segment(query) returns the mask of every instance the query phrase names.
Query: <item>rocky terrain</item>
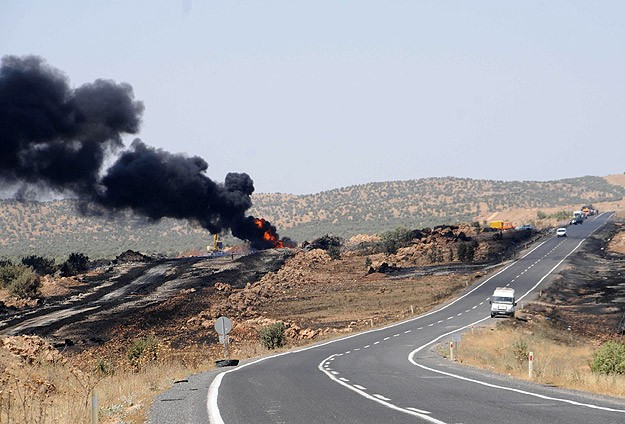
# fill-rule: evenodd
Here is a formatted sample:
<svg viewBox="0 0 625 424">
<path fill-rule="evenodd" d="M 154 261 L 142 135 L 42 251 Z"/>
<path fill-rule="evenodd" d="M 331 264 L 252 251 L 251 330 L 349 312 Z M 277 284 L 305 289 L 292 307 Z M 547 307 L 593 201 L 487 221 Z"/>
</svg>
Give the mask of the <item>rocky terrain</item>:
<svg viewBox="0 0 625 424">
<path fill-rule="evenodd" d="M 4 366 L 3 383 L 20 387 L 34 399 L 46 399 L 60 383 L 44 377 L 31 378 L 33 364 L 64 364 L 71 379 L 82 382 L 76 392 L 82 392 L 101 377 L 83 371 L 95 365 L 97 370 L 106 370 L 115 361 L 124 361 L 134 341 L 151 337 L 158 342 L 159 355 L 183 355 L 187 352 L 201 352 L 202 356 L 216 359 L 222 357 L 223 348 L 213 327 L 217 317 L 224 315 L 233 320 L 230 351 L 232 356 L 246 357 L 265 353 L 259 346 L 259 330 L 265 326 L 278 321 L 285 322 L 288 346 L 295 346 L 393 322 L 428 310 L 461 291 L 485 273 L 510 259 L 530 243 L 548 234 L 534 231 L 504 232 L 502 236 L 473 225 L 435 227 L 414 232 L 412 241 L 394 254 L 376 253 L 374 247 L 379 237 L 360 235 L 346 242 L 338 258 L 323 249 L 272 249 L 245 255 L 170 259 L 157 259 L 129 251 L 112 261 L 74 278 L 46 277 L 43 288 L 44 300 L 11 305 L 3 292 L 0 296 L 6 303 L 1 316 L 0 366 Z M 625 306 L 625 236 L 621 218 L 596 233 L 560 272 L 553 286 L 518 314 L 518 324 L 547 320 L 566 334 L 578 334 L 604 340 L 620 337 Z M 462 244 L 475 246 L 472 261 L 460 261 L 458 253 Z"/>
<path fill-rule="evenodd" d="M 589 238 L 582 249 L 571 257 L 568 265 L 562 269 L 549 289 L 542 292 L 538 299 L 531 303 L 528 308 L 529 314 L 550 320 L 555 325 L 564 330 L 590 338 L 602 340 L 612 339 L 623 334 L 625 330 L 625 233 L 622 221 L 610 223 Z"/>
<path fill-rule="evenodd" d="M 376 236 L 358 236 L 346 243 L 338 259 L 321 249 L 271 249 L 244 255 L 158 259 L 131 252 L 76 278 L 46 278 L 43 291 L 46 296 L 43 301 L 18 309 L 11 307 L 0 319 L 0 334 L 36 334 L 47 338 L 58 347 L 77 352 L 92 348 L 116 349 L 123 350 L 133 338 L 151 334 L 173 348 L 203 346 L 209 349 L 220 349 L 213 326 L 216 318 L 225 314 L 235 322 L 231 339 L 235 350 L 238 342 L 257 340 L 260 327 L 276 321 L 285 321 L 291 343 L 320 338 L 393 321 L 428 309 L 467 286 L 487 268 L 504 260 L 542 234 L 534 231 L 505 232 L 500 238 L 498 232 L 485 231 L 477 225 L 443 226 L 413 231 L 411 243 L 394 254 L 375 253 Z M 469 260 L 460 260 L 461 246 L 473 246 L 474 252 Z"/>
<path fill-rule="evenodd" d="M 255 193 L 252 198 L 254 205 L 248 212 L 267 219 L 277 226 L 278 233 L 300 242 L 314 239 L 328 232 L 347 238 L 361 233 L 378 234 L 403 226 L 410 228 L 475 221 L 481 223 L 496 219 L 510 221 L 518 225 L 531 223 L 538 227 L 554 226 L 556 222 L 546 216 L 564 211 L 569 214 L 583 204 L 593 204 L 601 210 L 620 210 L 625 204 L 625 175 L 616 174 L 601 178 L 590 176 L 552 181 L 497 181 L 447 177 L 364 184 L 308 195 L 274 194 Z M 190 221 L 167 218 L 156 221 L 133 215 L 127 211 L 104 215 L 80 214 L 80 205 L 70 200 L 61 200 L 45 202 L 0 200 L 0 259 L 18 260 L 32 254 L 53 258 L 62 263 L 72 251 L 83 253 L 92 258 L 112 259 L 121 252 L 131 249 L 155 256 L 163 254 L 169 257 L 201 255 L 213 239 L 206 229 Z M 235 244 L 241 241 L 223 233 L 226 244 Z"/>
</svg>

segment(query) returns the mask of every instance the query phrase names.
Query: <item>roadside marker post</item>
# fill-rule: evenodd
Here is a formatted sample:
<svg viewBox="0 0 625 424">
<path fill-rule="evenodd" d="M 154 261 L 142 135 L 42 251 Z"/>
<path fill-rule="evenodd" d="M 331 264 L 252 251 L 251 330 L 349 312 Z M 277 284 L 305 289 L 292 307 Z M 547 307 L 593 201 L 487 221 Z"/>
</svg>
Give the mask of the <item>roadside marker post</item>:
<svg viewBox="0 0 625 424">
<path fill-rule="evenodd" d="M 528 371 L 529 380 L 533 378 L 533 361 L 534 357 L 533 352 L 529 352 Z"/>
<path fill-rule="evenodd" d="M 458 350 L 461 339 L 461 335 L 457 333 L 453 333 L 451 339 L 454 343 L 455 341 L 455 348 Z"/>
<path fill-rule="evenodd" d="M 94 424 L 98 424 L 99 417 L 98 414 L 98 398 L 95 389 L 92 389 L 91 394 L 91 423 Z"/>
<path fill-rule="evenodd" d="M 455 361 L 454 348 L 454 341 L 452 340 L 449 345 L 450 355 L 450 359 L 451 361 Z"/>
</svg>

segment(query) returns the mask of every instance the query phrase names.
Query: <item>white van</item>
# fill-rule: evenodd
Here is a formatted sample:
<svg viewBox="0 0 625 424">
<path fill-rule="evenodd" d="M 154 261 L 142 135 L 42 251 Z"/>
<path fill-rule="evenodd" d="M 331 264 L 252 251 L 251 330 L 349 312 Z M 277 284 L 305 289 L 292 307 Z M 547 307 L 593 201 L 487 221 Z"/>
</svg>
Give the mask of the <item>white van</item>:
<svg viewBox="0 0 625 424">
<path fill-rule="evenodd" d="M 505 287 L 499 287 L 494 290 L 493 296 L 492 294 L 490 301 L 491 307 L 491 317 L 494 317 L 498 315 L 503 315 L 507 316 L 514 317 L 515 313 L 515 308 L 516 304 L 515 297 L 515 293 L 514 289 Z"/>
</svg>

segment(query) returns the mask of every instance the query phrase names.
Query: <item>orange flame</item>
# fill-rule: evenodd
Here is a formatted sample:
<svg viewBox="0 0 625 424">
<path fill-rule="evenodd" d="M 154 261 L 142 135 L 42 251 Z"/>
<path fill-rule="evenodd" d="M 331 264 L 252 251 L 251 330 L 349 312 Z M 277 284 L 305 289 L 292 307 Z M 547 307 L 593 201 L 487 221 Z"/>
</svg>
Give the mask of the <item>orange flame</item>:
<svg viewBox="0 0 625 424">
<path fill-rule="evenodd" d="M 274 248 L 281 248 L 285 246 L 282 241 L 278 239 L 276 234 L 269 230 L 265 230 L 262 236 L 264 240 L 272 244 Z M 255 218 L 254 221 L 255 225 L 261 230 L 265 228 L 267 221 L 262 218 Z"/>
</svg>

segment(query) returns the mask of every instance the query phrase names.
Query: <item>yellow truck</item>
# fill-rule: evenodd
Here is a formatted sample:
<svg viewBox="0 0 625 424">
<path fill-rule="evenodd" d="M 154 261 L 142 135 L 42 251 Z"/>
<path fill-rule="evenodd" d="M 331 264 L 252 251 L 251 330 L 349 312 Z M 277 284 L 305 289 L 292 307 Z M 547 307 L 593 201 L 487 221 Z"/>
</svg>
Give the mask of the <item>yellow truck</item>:
<svg viewBox="0 0 625 424">
<path fill-rule="evenodd" d="M 515 227 L 512 223 L 505 221 L 500 220 L 498 221 L 492 221 L 489 223 L 489 227 L 495 229 L 501 230 L 505 230 L 514 229 Z"/>
</svg>

